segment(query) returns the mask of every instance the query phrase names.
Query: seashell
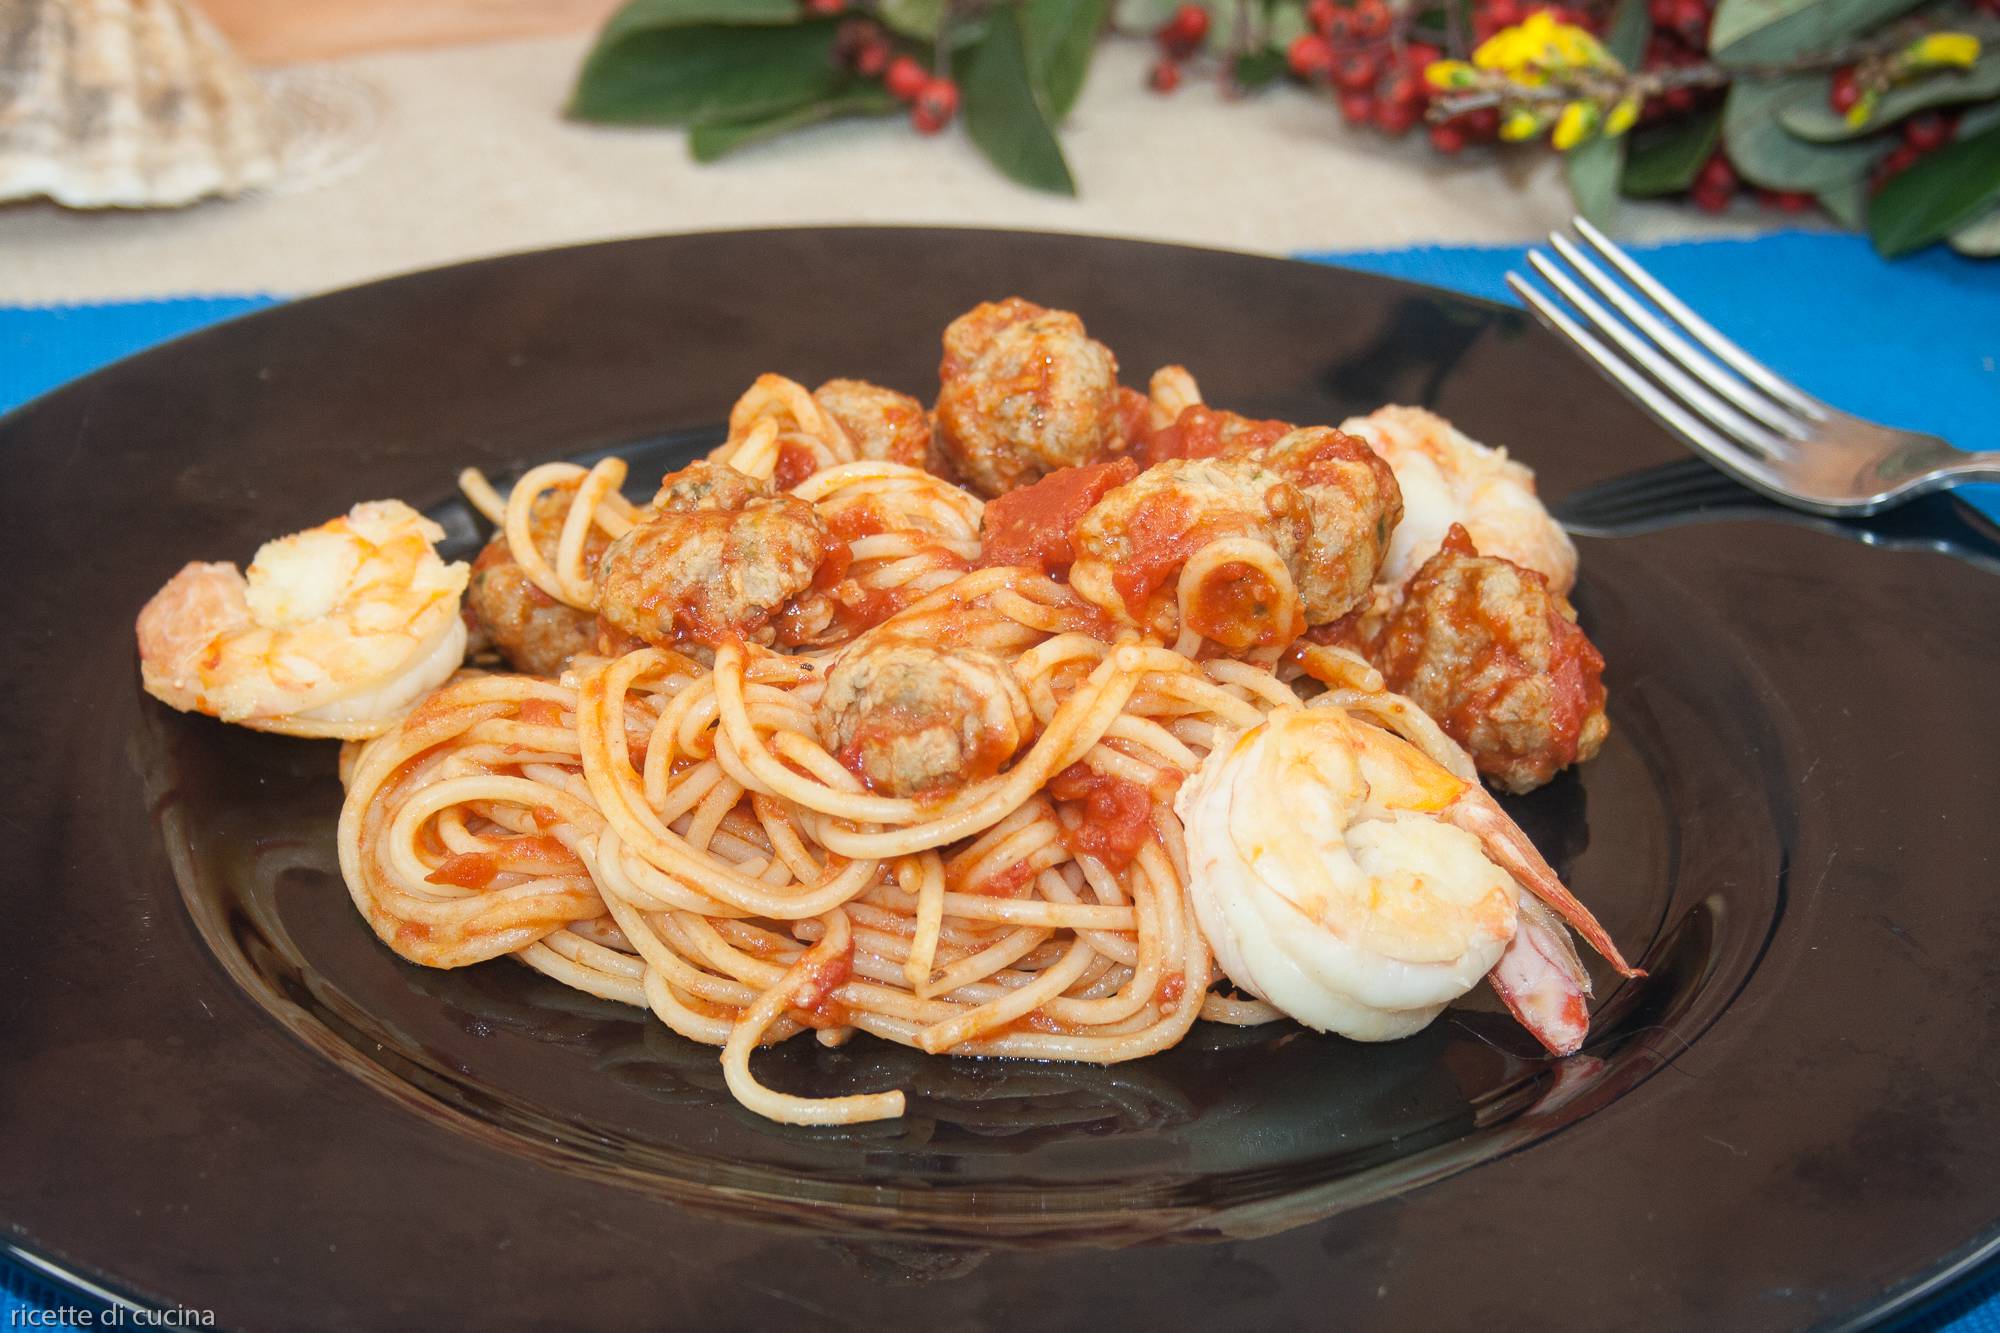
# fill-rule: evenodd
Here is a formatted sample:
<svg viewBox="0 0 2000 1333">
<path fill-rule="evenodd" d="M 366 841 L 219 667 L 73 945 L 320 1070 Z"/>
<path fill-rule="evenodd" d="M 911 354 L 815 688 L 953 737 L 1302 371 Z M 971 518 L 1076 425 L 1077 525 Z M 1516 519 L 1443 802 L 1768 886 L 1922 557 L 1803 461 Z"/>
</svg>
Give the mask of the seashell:
<svg viewBox="0 0 2000 1333">
<path fill-rule="evenodd" d="M 212 26 L 187 0 L 0 0 L 0 200 L 45 196 L 71 207 L 171 207 L 214 195 L 228 197 L 273 182 L 281 169 L 285 128 L 270 96 Z"/>
</svg>

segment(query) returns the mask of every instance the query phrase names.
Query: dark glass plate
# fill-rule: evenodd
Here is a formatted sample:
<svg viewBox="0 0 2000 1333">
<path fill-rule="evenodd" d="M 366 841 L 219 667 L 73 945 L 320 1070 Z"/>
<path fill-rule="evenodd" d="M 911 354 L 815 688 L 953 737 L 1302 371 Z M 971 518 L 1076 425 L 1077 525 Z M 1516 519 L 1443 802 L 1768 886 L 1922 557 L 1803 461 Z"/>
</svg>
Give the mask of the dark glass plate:
<svg viewBox="0 0 2000 1333">
<path fill-rule="evenodd" d="M 504 961 L 447 973 L 402 964 L 353 912 L 333 860 L 334 746 L 253 735 L 161 709 L 138 690 L 129 625 L 143 599 L 186 558 L 246 558 L 260 540 L 386 494 L 428 506 L 469 542 L 454 472 L 619 450 L 643 477 L 686 457 L 755 373 L 857 374 L 926 394 L 944 322 L 980 298 L 1014 292 L 1079 310 L 1136 379 L 1167 360 L 1189 364 L 1214 400 L 1258 414 L 1327 422 L 1386 400 L 1425 402 L 1536 466 L 1551 498 L 1675 453 L 1660 433 L 1514 312 L 1384 280 L 1296 264 L 1133 243 L 987 232 L 828 230 L 667 238 L 537 254 L 421 274 L 254 315 L 120 364 L 1 420 L 0 550 L 7 562 L 1 872 L 14 929 L 0 1029 L 0 1222 L 14 1247 L 144 1302 L 187 1304 L 243 1326 L 761 1322 L 1127 1324 L 1494 1326 L 1847 1323 L 1903 1305 L 1963 1268 L 2000 1229 L 2000 1083 L 1989 1071 L 2000 967 L 1993 784 L 2000 728 L 1984 694 L 2000 649 L 2000 584 L 1968 565 L 1755 519 L 1582 541 L 1581 615 L 1610 662 L 1614 735 L 1601 758 L 1511 808 L 1650 977 L 1630 984 L 1604 973 L 1586 1052 L 1553 1063 L 1490 1002 L 1476 997 L 1409 1042 L 1366 1047 L 1296 1029 L 1200 1029 L 1174 1052 L 1112 1069 L 929 1058 L 864 1037 L 836 1052 L 798 1041 L 758 1058 L 765 1078 L 795 1091 L 909 1090 L 904 1120 L 838 1130 L 784 1129 L 743 1113 L 724 1091 L 715 1052 Z"/>
</svg>

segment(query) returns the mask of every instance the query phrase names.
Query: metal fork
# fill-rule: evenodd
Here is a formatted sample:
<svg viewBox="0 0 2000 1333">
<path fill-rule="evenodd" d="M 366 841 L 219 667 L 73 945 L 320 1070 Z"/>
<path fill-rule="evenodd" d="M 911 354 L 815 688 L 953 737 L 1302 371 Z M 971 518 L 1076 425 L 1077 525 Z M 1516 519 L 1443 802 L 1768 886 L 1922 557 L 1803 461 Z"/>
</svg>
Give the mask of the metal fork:
<svg viewBox="0 0 2000 1333">
<path fill-rule="evenodd" d="M 1935 436 L 1890 428 L 1837 410 L 1771 371 L 1703 320 L 1590 223 L 1578 216 L 1571 224 L 1587 245 L 1624 279 L 1622 283 L 1565 234 L 1552 232 L 1549 242 L 1568 270 L 1540 249 L 1527 252 L 1530 265 L 1582 318 L 1583 322 L 1522 275 L 1509 271 L 1506 281 L 1546 326 L 1575 344 L 1603 374 L 1714 465 L 1782 504 L 1834 516 L 1872 514 L 1921 494 L 1971 481 L 2000 481 L 2000 451 L 1966 452 Z"/>
</svg>

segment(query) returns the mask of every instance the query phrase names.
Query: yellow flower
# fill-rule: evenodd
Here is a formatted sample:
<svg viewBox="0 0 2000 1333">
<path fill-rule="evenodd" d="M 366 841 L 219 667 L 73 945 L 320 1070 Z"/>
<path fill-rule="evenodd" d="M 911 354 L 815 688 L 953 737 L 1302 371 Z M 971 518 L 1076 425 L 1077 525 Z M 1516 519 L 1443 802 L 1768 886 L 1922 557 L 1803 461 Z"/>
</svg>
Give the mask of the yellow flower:
<svg viewBox="0 0 2000 1333">
<path fill-rule="evenodd" d="M 1631 130 L 1636 123 L 1640 113 L 1640 104 L 1637 98 L 1627 97 L 1614 105 L 1606 116 L 1602 132 L 1608 137 L 1619 137 Z"/>
<path fill-rule="evenodd" d="M 1578 101 L 1565 104 L 1556 121 L 1552 137 L 1553 146 L 1560 151 L 1568 151 L 1592 136 L 1595 131 L 1599 117 L 1597 108 L 1594 103 Z"/>
<path fill-rule="evenodd" d="M 1981 54 L 1982 44 L 1979 38 L 1971 34 L 1956 32 L 1930 33 L 1914 42 L 1901 53 L 1902 61 L 1911 68 L 1922 69 L 1950 67 L 1967 68 L 1976 62 Z"/>
<path fill-rule="evenodd" d="M 1860 128 L 1866 125 L 1872 117 L 1880 101 L 1880 93 L 1873 90 L 1862 93 L 1844 114 L 1843 118 L 1846 125 L 1853 128 Z"/>
<path fill-rule="evenodd" d="M 1447 91 L 1470 87 L 1476 82 L 1477 72 L 1472 65 L 1462 61 L 1450 60 L 1439 60 L 1429 64 L 1424 71 L 1425 82 L 1432 88 L 1441 91 Z"/>
<path fill-rule="evenodd" d="M 1540 133 L 1545 120 L 1534 112 L 1523 108 L 1516 108 L 1505 112 L 1499 128 L 1499 138 L 1509 142 L 1518 142 L 1533 138 Z"/>
<path fill-rule="evenodd" d="M 1474 51 L 1472 61 L 1478 68 L 1506 73 L 1524 82 L 1543 82 L 1539 77 L 1522 78 L 1556 70 L 1575 68 L 1623 69 L 1590 33 L 1581 27 L 1557 22 L 1547 10 L 1538 10 L 1518 25 L 1506 27 L 1493 34 Z"/>
</svg>

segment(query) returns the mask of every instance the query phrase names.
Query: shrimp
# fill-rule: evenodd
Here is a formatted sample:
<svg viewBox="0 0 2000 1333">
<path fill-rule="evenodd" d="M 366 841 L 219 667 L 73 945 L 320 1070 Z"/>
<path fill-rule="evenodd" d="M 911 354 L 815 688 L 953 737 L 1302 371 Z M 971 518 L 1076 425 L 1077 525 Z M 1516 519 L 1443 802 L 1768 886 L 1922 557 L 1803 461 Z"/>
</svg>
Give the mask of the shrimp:
<svg viewBox="0 0 2000 1333">
<path fill-rule="evenodd" d="M 1565 594 L 1574 586 L 1578 558 L 1569 538 L 1538 498 L 1532 469 L 1508 457 L 1504 449 L 1489 448 L 1464 435 L 1443 418 L 1421 408 L 1388 405 L 1367 416 L 1348 419 L 1339 429 L 1362 438 L 1390 464 L 1403 497 L 1403 516 L 1394 531 L 1377 583 L 1398 588 L 1439 548 L 1453 523 L 1464 525 L 1479 551 L 1544 574 L 1554 592 Z"/>
<path fill-rule="evenodd" d="M 458 611 L 470 572 L 463 562 L 445 564 L 432 547 L 444 530 L 398 500 L 359 503 L 346 516 L 263 545 L 245 574 L 229 563 L 186 564 L 142 609 L 135 624 L 144 688 L 169 706 L 261 730 L 312 737 L 367 738 L 387 730 L 413 703 L 446 680 L 463 662 L 468 630 Z"/>
<path fill-rule="evenodd" d="M 1589 981 L 1561 923 L 1573 924 L 1624 976 L 1640 975 L 1479 784 L 1460 754 L 1448 768 L 1411 742 L 1336 704 L 1278 708 L 1253 728 L 1220 741 L 1177 795 L 1176 808 L 1186 828 L 1190 896 L 1219 966 L 1236 985 L 1310 1027 L 1366 1041 L 1392 1040 L 1417 1032 L 1485 977 L 1529 1032 L 1557 1055 L 1574 1053 L 1588 1032 Z"/>
</svg>

